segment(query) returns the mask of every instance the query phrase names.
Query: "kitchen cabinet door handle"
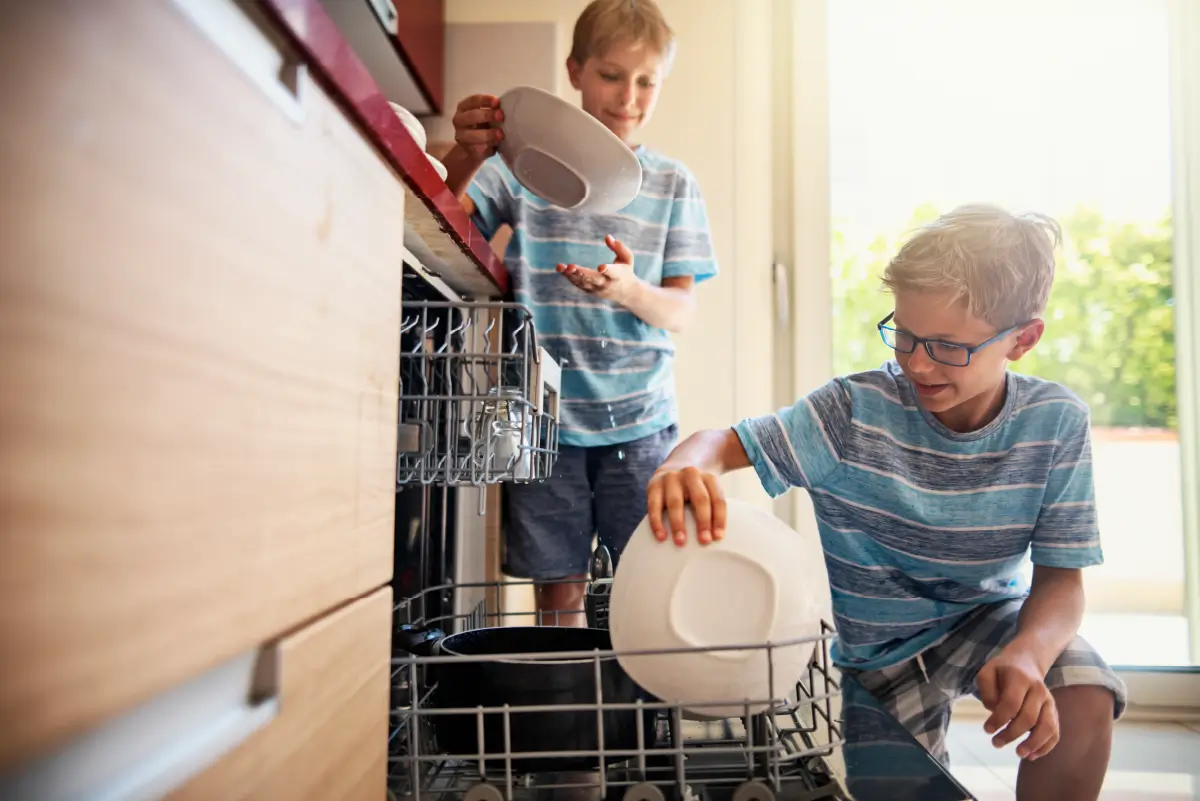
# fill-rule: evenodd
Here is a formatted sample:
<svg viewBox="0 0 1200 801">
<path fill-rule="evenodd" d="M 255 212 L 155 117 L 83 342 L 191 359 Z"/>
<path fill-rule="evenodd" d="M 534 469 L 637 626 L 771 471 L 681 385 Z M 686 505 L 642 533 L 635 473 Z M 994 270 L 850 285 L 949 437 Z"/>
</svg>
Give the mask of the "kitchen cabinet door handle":
<svg viewBox="0 0 1200 801">
<path fill-rule="evenodd" d="M 154 801 L 172 792 L 271 721 L 279 713 L 279 664 L 276 646 L 249 651 L 107 723 L 78 737 L 61 749 L 0 778 L 0 801 Z"/>
<path fill-rule="evenodd" d="M 194 25 L 198 28 L 265 94 L 296 123 L 304 122 L 304 97 L 308 80 L 306 68 L 273 25 L 249 0 L 172 0 L 175 4 Z"/>
</svg>

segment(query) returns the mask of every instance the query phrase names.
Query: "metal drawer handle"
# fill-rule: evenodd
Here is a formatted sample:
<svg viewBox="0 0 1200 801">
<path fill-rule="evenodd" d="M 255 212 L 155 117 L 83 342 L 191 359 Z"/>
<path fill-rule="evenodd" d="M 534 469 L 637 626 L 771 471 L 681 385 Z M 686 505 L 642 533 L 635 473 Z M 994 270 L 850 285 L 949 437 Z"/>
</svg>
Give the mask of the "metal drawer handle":
<svg viewBox="0 0 1200 801">
<path fill-rule="evenodd" d="M 16 770 L 15 774 L 0 777 L 0 801 L 153 801 L 170 793 L 270 722 L 279 713 L 279 660 L 276 646 L 246 652 L 210 671 L 77 738 L 61 750 Z"/>
<path fill-rule="evenodd" d="M 295 122 L 302 123 L 305 119 L 304 98 L 307 75 L 306 67 L 291 50 L 269 20 L 247 0 L 173 0 L 174 4 L 261 90 Z"/>
</svg>

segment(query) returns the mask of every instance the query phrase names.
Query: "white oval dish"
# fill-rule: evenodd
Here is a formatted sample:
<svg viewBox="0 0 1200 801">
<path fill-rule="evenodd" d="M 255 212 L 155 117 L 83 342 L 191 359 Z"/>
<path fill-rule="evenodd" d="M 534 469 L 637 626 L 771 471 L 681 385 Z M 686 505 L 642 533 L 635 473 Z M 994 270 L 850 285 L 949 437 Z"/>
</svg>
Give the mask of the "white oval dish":
<svg viewBox="0 0 1200 801">
<path fill-rule="evenodd" d="M 683 547 L 655 540 L 645 519 L 634 533 L 620 560 L 611 589 L 609 621 L 613 647 L 619 652 L 677 648 L 704 649 L 774 643 L 769 662 L 767 648 L 732 650 L 699 650 L 668 654 L 618 656 L 621 665 L 639 685 L 662 700 L 683 705 L 695 718 L 741 717 L 749 699 L 751 715 L 764 711 L 770 698 L 781 702 L 790 696 L 813 655 L 823 620 L 830 615 L 828 579 L 818 537 L 798 533 L 766 511 L 745 502 L 727 500 L 727 533 L 724 539 L 703 547 L 696 542 L 694 517 L 689 506 L 686 517 L 690 541 Z"/>
<path fill-rule="evenodd" d="M 564 209 L 595 214 L 613 213 L 629 204 L 640 191 L 642 176 L 641 164 L 633 151 L 594 117 L 555 95 L 535 87 L 521 86 L 506 92 L 499 100 L 505 118 L 501 124 L 504 136 L 497 150 L 519 182 L 535 195 Z"/>
<path fill-rule="evenodd" d="M 422 151 L 426 150 L 427 146 L 427 135 L 423 126 L 417 118 L 409 111 L 398 104 L 389 101 L 390 106 L 409 132 Z"/>
</svg>

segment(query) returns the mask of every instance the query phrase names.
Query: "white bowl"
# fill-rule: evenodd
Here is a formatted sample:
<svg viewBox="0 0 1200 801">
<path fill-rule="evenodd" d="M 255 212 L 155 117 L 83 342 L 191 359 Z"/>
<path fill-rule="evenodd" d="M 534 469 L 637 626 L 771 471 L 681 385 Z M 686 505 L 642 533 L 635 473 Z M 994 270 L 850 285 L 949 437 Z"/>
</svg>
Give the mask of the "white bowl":
<svg viewBox="0 0 1200 801">
<path fill-rule="evenodd" d="M 448 171 L 444 164 L 430 154 L 425 154 L 428 160 L 434 168 L 443 182 L 445 182 L 448 175 Z"/>
<path fill-rule="evenodd" d="M 828 581 L 819 537 L 796 532 L 774 516 L 750 504 L 729 499 L 725 539 L 706 546 L 697 544 L 691 508 L 687 509 L 688 544 L 658 543 L 644 519 L 621 556 L 611 589 L 609 619 L 613 648 L 618 651 L 684 648 L 693 650 L 669 654 L 617 656 L 622 666 L 639 685 L 665 702 L 683 705 L 695 718 L 738 717 L 746 714 L 746 701 L 751 701 L 750 714 L 762 712 L 773 702 L 788 699 L 811 659 L 830 607 Z M 734 650 L 700 650 L 767 643 L 778 644 L 770 652 L 765 648 Z"/>
<path fill-rule="evenodd" d="M 597 119 L 553 94 L 533 87 L 524 86 L 508 91 L 499 100 L 505 118 L 501 124 L 504 136 L 497 150 L 519 182 L 535 195 L 562 208 L 586 213 L 605 214 L 615 212 L 629 204 L 639 193 L 642 177 L 641 165 L 633 151 Z"/>
<path fill-rule="evenodd" d="M 407 129 L 422 151 L 426 150 L 427 146 L 427 135 L 425 130 L 419 120 L 409 111 L 403 107 L 393 102 L 389 102 L 389 104 L 397 116 Z"/>
</svg>

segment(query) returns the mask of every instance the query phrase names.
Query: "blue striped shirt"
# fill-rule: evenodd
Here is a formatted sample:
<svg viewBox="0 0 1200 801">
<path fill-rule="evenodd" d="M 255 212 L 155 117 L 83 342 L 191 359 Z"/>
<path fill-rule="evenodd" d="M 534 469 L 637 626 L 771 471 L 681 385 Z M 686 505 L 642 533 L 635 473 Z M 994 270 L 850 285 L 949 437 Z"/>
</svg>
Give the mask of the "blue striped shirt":
<svg viewBox="0 0 1200 801">
<path fill-rule="evenodd" d="M 1027 595 L 1024 564 L 1077 569 L 1102 562 L 1094 500 L 1088 407 L 1073 394 L 1055 383 L 1009 374 L 1005 404 L 996 418 L 982 429 L 965 434 L 951 431 L 921 407 L 910 384 L 894 362 L 879 370 L 836 379 L 780 413 L 741 422 L 735 429 L 767 492 L 776 497 L 792 486 L 807 489 L 813 501 L 828 572 L 837 634 L 833 657 L 839 665 L 870 670 L 903 662 L 943 639 L 974 607 Z"/>
<path fill-rule="evenodd" d="M 639 196 L 617 213 L 602 215 L 570 212 L 552 205 L 525 190 L 498 156 L 487 161 L 467 191 L 476 207 L 474 223 L 489 240 L 504 223 L 514 228 L 504 259 L 511 276 L 515 300 L 532 308 L 539 342 L 563 367 L 560 406 L 560 441 L 566 445 L 593 446 L 624 443 L 660 432 L 678 421 L 673 368 L 675 348 L 667 331 L 647 324 L 620 305 L 584 293 L 555 271 L 558 263 L 575 263 L 592 269 L 615 258 L 603 240 L 610 233 L 633 251 L 635 274 L 656 287 L 667 277 L 692 276 L 699 282 L 716 275 L 717 269 L 704 202 L 695 178 L 684 165 L 642 146 L 635 151 L 642 165 L 643 178 Z"/>
</svg>

